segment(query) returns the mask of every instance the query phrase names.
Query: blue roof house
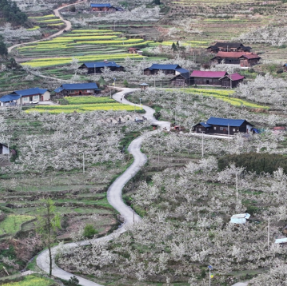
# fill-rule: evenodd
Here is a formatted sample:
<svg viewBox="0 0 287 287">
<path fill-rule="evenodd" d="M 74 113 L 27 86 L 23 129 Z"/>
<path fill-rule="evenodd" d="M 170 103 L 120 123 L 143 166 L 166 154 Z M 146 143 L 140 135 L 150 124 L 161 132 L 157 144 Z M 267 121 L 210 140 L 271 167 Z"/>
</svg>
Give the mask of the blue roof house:
<svg viewBox="0 0 287 287">
<path fill-rule="evenodd" d="M 76 84 L 64 84 L 62 85 L 58 88 L 53 91 L 59 96 L 76 96 L 89 95 L 93 95 L 99 92 L 100 92 L 100 90 L 97 85 L 96 83 L 80 83 Z"/>
<path fill-rule="evenodd" d="M 233 135 L 237 133 L 252 133 L 253 131 L 253 125 L 247 121 L 242 119 L 230 119 L 211 117 L 205 122 L 201 122 L 196 125 L 193 127 L 194 131 L 198 133 L 215 134 Z"/>
<path fill-rule="evenodd" d="M 90 5 L 91 11 L 100 12 L 110 12 L 117 11 L 118 9 L 110 4 L 111 3 L 103 3 L 99 4 L 95 3 L 91 3 Z"/>
<path fill-rule="evenodd" d="M 5 95 L 0 98 L 1 105 L 22 105 L 34 103 L 34 104 L 39 102 L 42 101 L 49 101 L 50 99 L 50 93 L 47 89 L 43 89 L 36 87 L 37 88 L 33 88 L 22 90 L 18 90 L 8 95 Z"/>
<path fill-rule="evenodd" d="M 110 69 L 112 71 L 124 71 L 124 67 L 115 63 L 116 62 L 110 61 L 102 61 L 100 62 L 87 62 L 82 64 L 79 68 L 80 69 L 86 69 L 88 74 L 97 73 L 102 73 L 102 69 L 103 69 L 106 67 Z"/>
<path fill-rule="evenodd" d="M 179 65 L 175 64 L 151 64 L 153 65 L 148 68 L 144 69 L 144 74 L 147 75 L 151 75 L 156 74 L 160 71 L 164 72 L 167 75 L 178 75 L 182 74 L 187 75 L 188 78 L 189 76 L 189 71 L 180 67 Z"/>
</svg>

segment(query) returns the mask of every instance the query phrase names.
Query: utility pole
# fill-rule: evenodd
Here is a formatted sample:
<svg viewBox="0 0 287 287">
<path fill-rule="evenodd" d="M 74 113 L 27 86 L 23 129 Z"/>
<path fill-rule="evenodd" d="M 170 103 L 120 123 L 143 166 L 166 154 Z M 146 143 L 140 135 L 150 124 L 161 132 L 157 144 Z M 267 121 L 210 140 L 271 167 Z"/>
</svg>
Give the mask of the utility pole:
<svg viewBox="0 0 287 287">
<path fill-rule="evenodd" d="M 9 160 L 10 150 L 10 146 L 8 141 L 8 162 Z"/>
<path fill-rule="evenodd" d="M 270 237 L 270 218 L 268 218 L 268 249 L 269 251 Z"/>
<path fill-rule="evenodd" d="M 203 135 L 203 131 L 202 133 L 202 159 L 204 156 L 204 148 Z"/>
<path fill-rule="evenodd" d="M 85 161 L 84 152 L 83 155 L 83 173 L 85 173 Z"/>
</svg>

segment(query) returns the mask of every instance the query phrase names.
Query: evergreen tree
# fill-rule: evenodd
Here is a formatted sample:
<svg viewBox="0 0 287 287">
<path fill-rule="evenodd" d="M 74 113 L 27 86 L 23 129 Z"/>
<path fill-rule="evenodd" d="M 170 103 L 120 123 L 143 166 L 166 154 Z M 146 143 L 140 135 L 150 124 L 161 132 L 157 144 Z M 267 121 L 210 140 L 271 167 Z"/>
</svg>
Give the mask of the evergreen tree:
<svg viewBox="0 0 287 287">
<path fill-rule="evenodd" d="M 5 58 L 7 57 L 8 53 L 7 47 L 6 46 L 4 42 L 0 40 L 0 57 Z"/>
<path fill-rule="evenodd" d="M 4 0 L 0 0 L 0 18 L 3 18 L 5 22 L 6 21 L 12 23 L 10 24 L 18 25 L 22 25 L 26 23 L 28 19 L 27 15 L 20 10 L 17 5 L 16 2 L 12 1 Z"/>
<path fill-rule="evenodd" d="M 160 0 L 154 0 L 154 4 L 156 5 L 160 5 L 160 3 L 161 5 Z"/>
</svg>

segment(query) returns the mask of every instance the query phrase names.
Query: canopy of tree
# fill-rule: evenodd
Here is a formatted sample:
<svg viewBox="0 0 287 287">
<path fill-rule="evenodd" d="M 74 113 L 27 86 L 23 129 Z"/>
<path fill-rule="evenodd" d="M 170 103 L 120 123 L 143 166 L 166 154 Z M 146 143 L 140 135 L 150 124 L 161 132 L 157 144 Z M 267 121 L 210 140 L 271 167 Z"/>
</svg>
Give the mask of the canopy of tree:
<svg viewBox="0 0 287 287">
<path fill-rule="evenodd" d="M 8 0 L 0 0 L 0 18 L 1 18 L 5 19 L 3 20 L 9 22 L 14 25 L 23 25 L 27 20 L 28 19 L 26 14 L 21 11 L 18 7 L 16 3 Z"/>
<path fill-rule="evenodd" d="M 7 57 L 8 53 L 7 47 L 6 46 L 4 42 L 0 40 L 0 57 Z"/>
<path fill-rule="evenodd" d="M 287 160 L 286 156 L 278 154 L 260 153 L 246 153 L 238 155 L 236 154 L 230 155 L 226 155 L 218 160 L 218 165 L 220 170 L 223 170 L 231 164 L 233 163 L 239 167 L 245 167 L 247 171 L 250 171 L 258 173 L 264 172 L 272 174 L 274 171 L 278 170 L 279 167 L 283 168 L 286 173 L 287 169 Z"/>
</svg>

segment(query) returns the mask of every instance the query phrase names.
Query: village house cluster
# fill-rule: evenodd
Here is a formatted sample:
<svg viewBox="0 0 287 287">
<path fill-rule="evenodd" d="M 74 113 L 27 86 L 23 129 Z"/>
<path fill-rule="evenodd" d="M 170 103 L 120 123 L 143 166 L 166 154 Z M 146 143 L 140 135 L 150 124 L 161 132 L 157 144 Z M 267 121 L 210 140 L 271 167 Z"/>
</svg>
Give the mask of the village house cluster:
<svg viewBox="0 0 287 287">
<path fill-rule="evenodd" d="M 149 76 L 157 75 L 160 72 L 168 76 L 173 76 L 170 80 L 170 85 L 174 87 L 195 86 L 211 86 L 229 88 L 235 88 L 243 81 L 245 77 L 237 73 L 229 74 L 225 71 L 210 71 L 194 70 L 191 72 L 176 64 L 159 64 L 153 63 L 151 66 L 143 70 L 143 74 Z M 219 42 L 207 48 L 207 51 L 217 54 L 211 60 L 211 62 L 231 64 L 241 67 L 249 67 L 257 64 L 260 59 L 259 56 L 251 52 L 252 47 L 247 47 L 240 43 L 232 43 Z M 5 95 L 0 98 L 1 106 L 7 106 L 31 104 L 36 104 L 45 102 L 50 100 L 51 93 L 47 89 L 35 88 L 30 89 L 15 91 L 11 94 Z M 64 84 L 54 90 L 56 98 L 68 96 L 96 95 L 100 93 L 100 89 L 96 83 L 78 83 L 76 84 Z M 114 72 L 126 72 L 124 67 L 112 61 L 105 60 L 96 62 L 85 62 L 78 68 L 84 71 L 88 74 L 98 74 L 103 72 L 103 69 L 107 68 Z M 115 8 L 109 4 L 91 4 L 92 11 L 111 11 Z M 135 48 L 129 48 L 128 53 L 140 53 L 141 51 Z"/>
</svg>

